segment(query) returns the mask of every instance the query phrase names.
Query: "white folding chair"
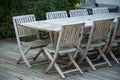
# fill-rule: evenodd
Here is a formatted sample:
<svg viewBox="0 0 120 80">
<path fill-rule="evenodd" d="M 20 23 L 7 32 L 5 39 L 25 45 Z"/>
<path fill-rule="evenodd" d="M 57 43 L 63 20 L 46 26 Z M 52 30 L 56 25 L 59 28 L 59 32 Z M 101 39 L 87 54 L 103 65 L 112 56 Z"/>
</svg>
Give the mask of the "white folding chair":
<svg viewBox="0 0 120 80">
<path fill-rule="evenodd" d="M 117 20 L 117 21 L 114 28 L 112 36 L 110 42 L 108 46 L 108 51 L 107 51 L 113 59 L 115 62 L 119 64 L 120 63 L 118 59 L 117 57 L 116 59 L 116 57 L 112 51 L 111 49 L 113 44 L 113 43 L 117 43 L 118 50 L 120 53 L 120 16 Z"/>
<path fill-rule="evenodd" d="M 85 4 L 95 4 L 96 2 L 96 0 L 85 0 Z"/>
<path fill-rule="evenodd" d="M 109 64 L 107 65 L 112 66 L 111 64 L 104 54 L 105 50 L 107 49 L 107 45 L 108 45 L 110 39 L 110 35 L 112 28 L 113 23 L 113 19 L 105 19 L 107 20 L 102 20 L 94 21 L 94 23 L 91 29 L 89 37 L 87 40 L 83 40 L 82 44 L 81 45 L 82 48 L 80 48 L 80 52 L 81 58 L 79 63 L 81 63 L 85 58 L 86 60 L 92 68 L 94 70 L 96 70 L 96 68 L 94 67 L 99 66 L 105 64 Z M 91 48 L 96 50 L 100 53 L 101 57 L 105 60 L 105 62 L 101 62 L 96 64 L 92 64 L 94 63 L 89 59 L 88 55 L 89 53 L 89 51 Z"/>
<path fill-rule="evenodd" d="M 62 28 L 60 32 L 59 33 L 59 37 L 57 43 L 56 47 L 55 45 L 54 47 L 53 44 L 49 44 L 48 46 L 43 48 L 46 53 L 46 54 L 50 60 L 51 62 L 49 66 L 46 70 L 45 73 L 49 73 L 47 72 L 54 66 L 57 71 L 61 76 L 63 78 L 65 78 L 65 75 L 64 74 L 76 71 L 78 71 L 82 74 L 83 73 L 81 69 L 80 69 L 78 65 L 74 59 L 72 55 L 74 53 L 75 55 L 77 50 L 78 51 L 79 49 L 83 34 L 84 23 L 79 23 L 81 24 L 75 24 L 62 26 Z M 64 72 L 62 71 L 57 63 L 57 60 L 58 54 L 61 55 L 67 54 L 69 57 L 71 61 L 75 67 L 75 69 L 64 71 Z"/>
<path fill-rule="evenodd" d="M 107 7 L 96 7 L 98 8 L 94 8 L 92 9 L 93 13 L 93 14 L 97 15 L 98 14 L 109 14 L 109 11 Z"/>
<path fill-rule="evenodd" d="M 14 16 L 13 18 L 13 22 L 16 35 L 16 37 L 17 41 L 21 56 L 17 62 L 18 65 L 22 60 L 26 63 L 26 64 L 28 67 L 32 67 L 31 66 L 26 56 L 26 54 L 30 51 L 28 50 L 33 49 L 39 47 L 39 48 L 45 46 L 49 43 L 49 40 L 40 40 L 38 30 L 26 27 L 20 26 L 17 24 L 22 23 L 31 22 L 36 21 L 34 14 L 30 14 L 32 15 L 28 15 Z M 27 42 L 22 42 L 21 39 L 22 37 L 31 36 L 31 35 L 35 35 L 36 36 L 36 40 Z M 41 49 L 35 57 L 34 59 L 36 59 L 43 50 Z M 28 46 L 25 51 L 22 47 L 22 45 L 27 45 Z"/>
<path fill-rule="evenodd" d="M 47 12 L 46 15 L 47 20 L 55 19 L 64 18 L 68 18 L 67 12 L 65 11 L 55 11 L 53 12 Z M 49 32 L 51 41 L 53 43 L 58 43 L 56 42 L 57 40 L 55 39 L 58 39 L 58 33 L 56 32 Z"/>
<path fill-rule="evenodd" d="M 88 15 L 88 13 L 87 9 L 78 9 L 76 10 L 71 10 L 69 11 L 70 15 L 70 17 L 83 16 Z"/>
<path fill-rule="evenodd" d="M 54 19 L 65 18 L 69 17 L 68 16 L 66 11 L 55 11 L 53 12 L 47 12 L 46 15 L 47 20 Z"/>
<path fill-rule="evenodd" d="M 82 5 L 85 4 L 95 4 L 96 2 L 96 0 L 80 0 L 80 2 Z"/>
</svg>

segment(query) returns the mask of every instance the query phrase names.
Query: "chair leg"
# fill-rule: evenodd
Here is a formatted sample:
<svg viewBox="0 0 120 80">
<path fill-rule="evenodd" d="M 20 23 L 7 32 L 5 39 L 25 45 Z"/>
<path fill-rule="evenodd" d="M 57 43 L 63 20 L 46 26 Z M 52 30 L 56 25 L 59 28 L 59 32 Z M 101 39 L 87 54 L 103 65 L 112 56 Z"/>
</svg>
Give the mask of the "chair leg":
<svg viewBox="0 0 120 80">
<path fill-rule="evenodd" d="M 55 62 L 54 66 L 57 71 L 61 76 L 62 78 L 66 78 L 65 77 L 63 73 L 57 64 Z M 52 61 L 52 59 L 53 59 L 51 54 L 46 50 L 44 49 L 45 52 L 49 59 Z M 45 73 L 47 73 L 46 70 Z"/>
<path fill-rule="evenodd" d="M 103 52 L 106 56 L 111 48 L 110 44 L 109 47 L 107 44 L 103 47 L 102 52 L 102 54 Z M 101 59 L 102 55 L 101 57 L 101 54 L 99 54 L 96 59 L 97 60 Z"/>
<path fill-rule="evenodd" d="M 92 62 L 88 57 L 87 55 L 85 58 L 86 60 L 93 70 L 97 70 L 96 69 Z M 83 54 L 81 55 L 84 55 L 84 53 L 82 49 L 80 49 L 81 54 L 79 55 Z"/>
<path fill-rule="evenodd" d="M 57 64 L 55 62 L 54 66 L 57 71 L 61 76 L 63 78 L 65 78 L 65 76 Z"/>
<path fill-rule="evenodd" d="M 105 61 L 107 62 L 109 66 L 112 66 L 108 59 L 107 58 L 103 53 L 101 49 L 99 48 L 97 48 L 99 52 Z"/>
<path fill-rule="evenodd" d="M 76 58 L 79 51 L 76 51 L 73 56 L 74 60 Z M 72 63 L 71 61 L 67 63 L 67 67 L 69 67 L 73 64 Z"/>
<path fill-rule="evenodd" d="M 120 55 L 120 43 L 118 43 L 118 51 Z"/>
<path fill-rule="evenodd" d="M 109 51 L 110 55 L 117 64 L 119 64 L 119 62 L 117 58 L 115 56 L 112 51 Z"/>
<path fill-rule="evenodd" d="M 88 56 L 85 58 L 86 60 L 93 70 L 97 70 L 96 69 L 92 62 L 88 57 Z"/>
<path fill-rule="evenodd" d="M 47 61 L 50 62 L 49 58 L 48 57 L 43 50 L 43 54 Z"/>
<path fill-rule="evenodd" d="M 24 54 L 25 56 L 27 54 L 31 47 L 30 45 L 25 51 Z M 21 56 L 20 56 L 17 62 L 18 65 L 22 60 L 24 58 Z M 23 52 L 23 51 L 22 50 L 22 52 Z"/>
<path fill-rule="evenodd" d="M 86 60 L 93 70 L 97 70 L 96 69 L 92 62 L 88 57 L 87 55 L 85 58 Z M 82 49 L 80 49 L 80 53 L 78 54 L 83 55 L 84 55 L 84 53 Z"/>
<path fill-rule="evenodd" d="M 20 50 L 21 55 L 23 59 L 23 60 L 30 69 L 31 67 L 31 66 L 24 53 Z"/>
<path fill-rule="evenodd" d="M 17 64 L 18 64 L 22 61 L 23 57 L 21 56 L 16 63 Z"/>
<path fill-rule="evenodd" d="M 31 68 L 31 66 L 25 55 L 23 55 L 23 59 L 28 67 Z"/>
<path fill-rule="evenodd" d="M 43 51 L 43 49 L 41 49 L 33 59 L 35 62 L 38 57 Z"/>
<path fill-rule="evenodd" d="M 76 70 L 77 68 L 82 75 L 83 73 L 83 72 L 75 61 L 73 57 L 69 54 L 68 54 L 70 58 L 70 59 L 76 68 Z"/>
<path fill-rule="evenodd" d="M 80 63 L 87 57 L 88 51 L 87 49 L 84 53 L 82 49 L 80 49 L 81 54 L 79 55 L 83 55 L 82 56 L 79 62 Z"/>
</svg>

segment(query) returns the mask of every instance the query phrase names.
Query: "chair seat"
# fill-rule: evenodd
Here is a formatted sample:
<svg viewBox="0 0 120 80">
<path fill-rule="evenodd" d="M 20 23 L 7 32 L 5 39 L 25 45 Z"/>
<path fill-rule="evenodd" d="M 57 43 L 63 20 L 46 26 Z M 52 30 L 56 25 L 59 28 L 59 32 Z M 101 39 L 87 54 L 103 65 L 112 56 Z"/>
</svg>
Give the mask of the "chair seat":
<svg viewBox="0 0 120 80">
<path fill-rule="evenodd" d="M 45 40 L 36 40 L 28 42 L 20 42 L 24 45 L 32 45 L 31 48 L 42 47 L 47 45 L 51 42 L 50 41 L 49 39 Z"/>
<path fill-rule="evenodd" d="M 106 44 L 105 43 L 104 41 L 92 41 L 90 45 L 90 49 L 92 47 L 98 47 Z M 87 45 L 87 40 L 83 40 L 81 44 L 81 47 L 86 47 Z"/>
<path fill-rule="evenodd" d="M 114 41 L 115 43 L 119 43 L 120 41 L 120 36 L 116 36 Z"/>
<path fill-rule="evenodd" d="M 59 50 L 59 54 L 64 54 L 65 53 L 72 52 L 76 51 L 76 48 L 74 47 L 63 47 L 65 48 L 60 48 Z M 50 44 L 47 46 L 43 48 L 45 49 L 52 53 L 55 53 L 55 46 L 54 46 L 51 44 Z"/>
</svg>

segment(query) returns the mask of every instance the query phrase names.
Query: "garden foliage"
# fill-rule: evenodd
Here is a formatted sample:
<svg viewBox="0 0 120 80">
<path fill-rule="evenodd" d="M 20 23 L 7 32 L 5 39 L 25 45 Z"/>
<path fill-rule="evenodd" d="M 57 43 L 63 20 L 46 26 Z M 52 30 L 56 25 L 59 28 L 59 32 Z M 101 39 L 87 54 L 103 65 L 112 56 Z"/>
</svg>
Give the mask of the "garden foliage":
<svg viewBox="0 0 120 80">
<path fill-rule="evenodd" d="M 64 10 L 69 11 L 67 10 L 73 9 L 75 8 L 75 4 L 80 1 L 78 0 L 0 0 L 0 38 L 8 38 L 15 37 L 14 27 L 13 26 L 12 17 L 15 16 L 20 15 L 31 14 L 35 14 L 37 20 L 39 20 L 46 19 L 45 14 L 46 12 L 55 11 Z M 44 35 L 44 32 L 42 32 L 42 35 Z"/>
</svg>

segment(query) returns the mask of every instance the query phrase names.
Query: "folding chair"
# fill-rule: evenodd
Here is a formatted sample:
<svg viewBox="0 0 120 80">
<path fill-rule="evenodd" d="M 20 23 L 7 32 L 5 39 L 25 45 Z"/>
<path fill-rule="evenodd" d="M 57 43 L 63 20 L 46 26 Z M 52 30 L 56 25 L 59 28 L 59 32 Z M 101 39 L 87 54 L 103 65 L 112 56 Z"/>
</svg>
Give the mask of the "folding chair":
<svg viewBox="0 0 120 80">
<path fill-rule="evenodd" d="M 98 14 L 109 14 L 109 9 L 106 7 L 100 7 L 98 8 L 99 7 L 95 8 L 92 9 L 93 13 L 93 14 L 97 15 Z"/>
<path fill-rule="evenodd" d="M 96 0 L 85 0 L 85 4 L 95 4 L 96 2 Z"/>
<path fill-rule="evenodd" d="M 87 9 L 79 9 L 75 10 L 71 10 L 69 11 L 70 17 L 85 16 L 89 14 L 88 13 Z M 84 34 L 87 35 L 89 33 L 85 33 L 89 31 L 89 28 L 85 28 L 84 30 Z"/>
<path fill-rule="evenodd" d="M 80 2 L 82 5 L 87 4 L 95 4 L 96 2 L 96 0 L 80 0 Z"/>
<path fill-rule="evenodd" d="M 67 12 L 65 11 L 55 11 L 53 12 L 47 12 L 46 15 L 47 20 L 55 19 L 64 18 L 68 18 Z M 49 32 L 51 41 L 53 43 L 58 43 L 56 42 L 57 40 L 55 39 L 58 39 L 58 33 L 56 32 Z"/>
<path fill-rule="evenodd" d="M 118 18 L 113 31 L 112 37 L 109 44 L 108 48 L 106 52 L 108 52 L 115 62 L 119 64 L 120 63 L 118 59 L 118 57 L 117 59 L 111 49 L 112 48 L 112 44 L 115 43 L 117 43 L 118 50 L 120 53 L 120 17 Z"/>
<path fill-rule="evenodd" d="M 79 9 L 75 10 L 71 10 L 69 11 L 70 15 L 70 17 L 72 17 L 83 16 L 88 15 L 88 13 L 87 9 Z"/>
<path fill-rule="evenodd" d="M 65 78 L 65 75 L 64 74 L 76 71 L 78 71 L 82 74 L 83 73 L 81 69 L 80 69 L 78 65 L 75 61 L 72 55 L 72 54 L 76 54 L 77 56 L 76 51 L 80 50 L 79 49 L 80 45 L 83 34 L 81 33 L 83 33 L 84 23 L 79 23 L 81 24 L 75 24 L 62 26 L 62 28 L 60 32 L 59 33 L 58 41 L 57 42 L 56 46 L 52 45 L 54 44 L 49 44 L 48 46 L 43 48 L 46 53 L 46 54 L 50 60 L 51 62 L 47 69 L 46 68 L 45 73 L 49 73 L 47 72 L 54 66 L 57 71 L 61 76 L 63 78 Z M 59 53 L 59 55 L 63 55 L 67 54 L 69 57 L 71 61 L 75 67 L 75 69 L 69 70 L 63 72 L 60 68 L 60 67 L 57 63 L 57 58 Z"/>
<path fill-rule="evenodd" d="M 30 14 L 32 15 L 28 15 L 14 16 L 13 18 L 13 22 L 16 35 L 16 37 L 17 41 L 21 56 L 17 62 L 18 65 L 22 60 L 23 60 L 30 69 L 31 67 L 31 66 L 26 56 L 26 55 L 29 51 L 31 49 L 37 48 L 41 48 L 41 49 L 38 53 L 34 58 L 35 60 L 43 50 L 42 51 L 42 47 L 47 45 L 50 41 L 48 40 L 40 40 L 38 30 L 26 27 L 19 26 L 18 24 L 21 23 L 31 22 L 36 21 L 34 14 Z M 30 36 L 32 35 L 35 35 L 37 39 L 33 41 L 26 42 L 22 42 L 21 38 L 23 37 Z M 27 45 L 28 46 L 25 51 L 22 47 L 22 45 Z"/>
<path fill-rule="evenodd" d="M 105 51 L 109 42 L 111 30 L 112 29 L 113 19 L 105 19 L 107 20 L 102 20 L 94 21 L 93 25 L 90 32 L 89 37 L 87 40 L 83 40 L 82 44 L 81 45 L 82 48 L 80 48 L 80 52 L 81 58 L 79 63 L 81 63 L 85 58 L 86 60 L 92 68 L 94 70 L 96 70 L 96 68 L 94 67 L 99 66 L 105 64 L 109 64 L 107 65 L 112 66 L 111 64 L 104 54 Z M 97 50 L 105 61 L 106 62 L 96 63 L 98 64 L 93 64 L 93 62 L 89 59 L 88 55 L 89 53 L 89 49 L 92 49 L 90 48 Z"/>
<path fill-rule="evenodd" d="M 53 12 L 47 12 L 46 15 L 47 20 L 54 19 L 65 18 L 69 17 L 68 16 L 66 11 L 55 11 Z"/>
</svg>

